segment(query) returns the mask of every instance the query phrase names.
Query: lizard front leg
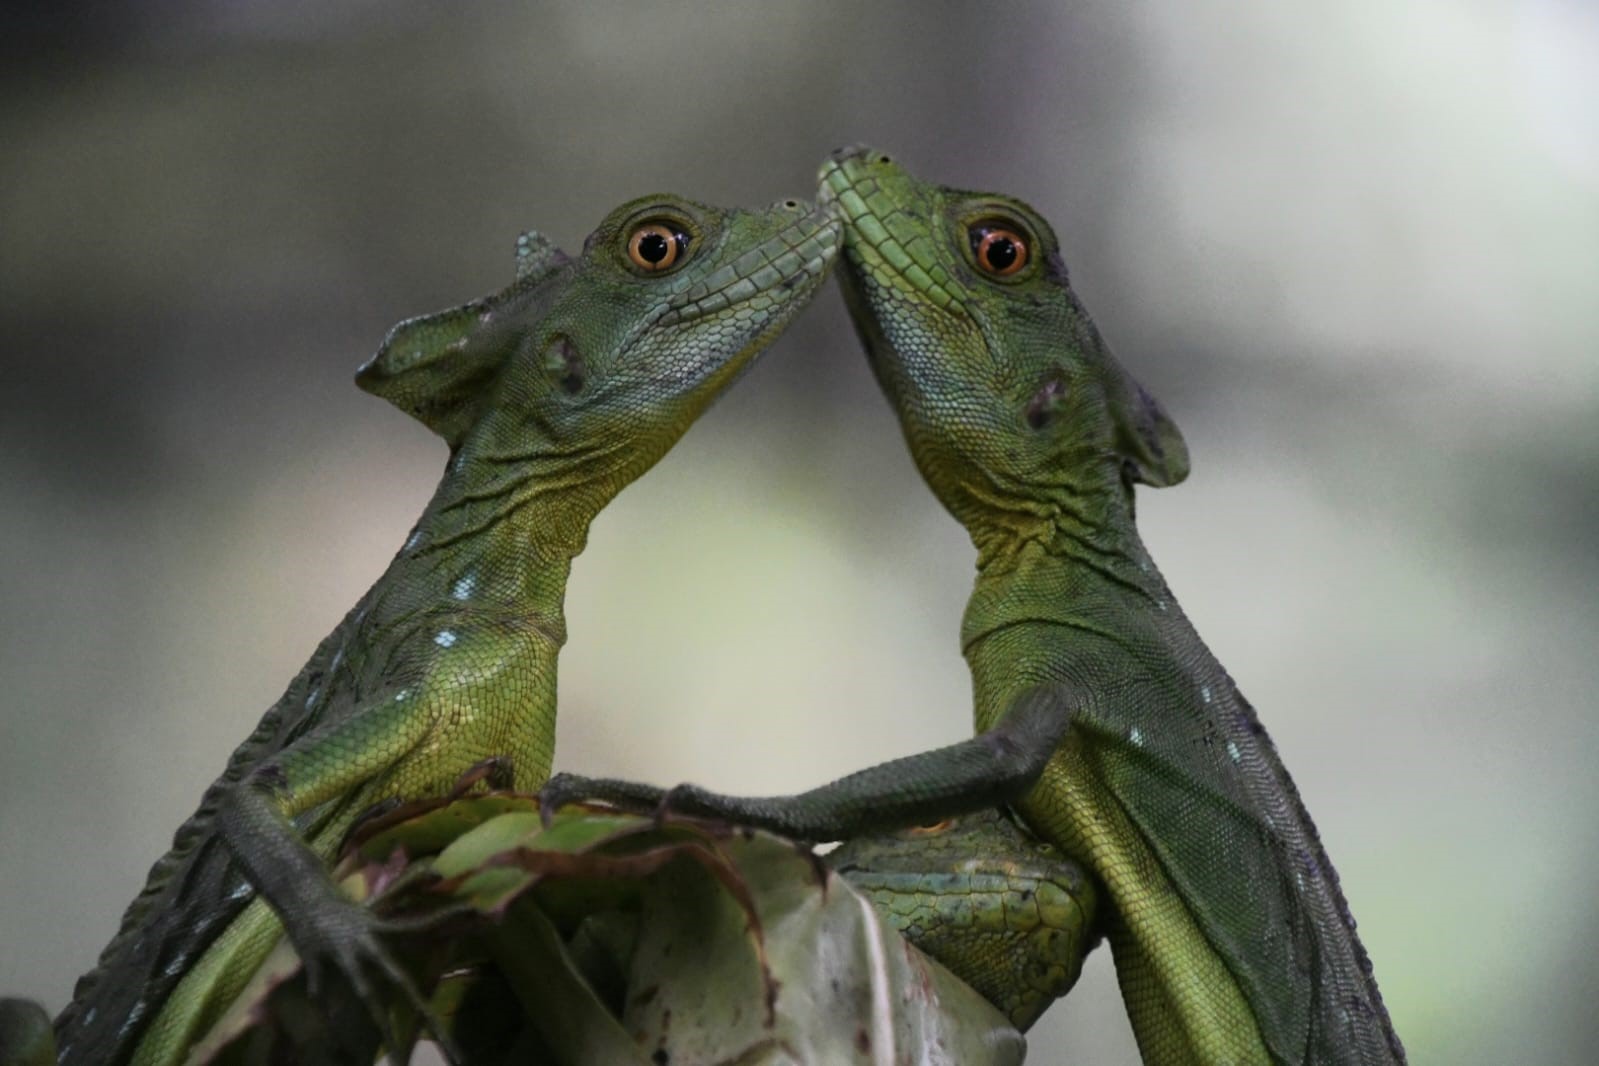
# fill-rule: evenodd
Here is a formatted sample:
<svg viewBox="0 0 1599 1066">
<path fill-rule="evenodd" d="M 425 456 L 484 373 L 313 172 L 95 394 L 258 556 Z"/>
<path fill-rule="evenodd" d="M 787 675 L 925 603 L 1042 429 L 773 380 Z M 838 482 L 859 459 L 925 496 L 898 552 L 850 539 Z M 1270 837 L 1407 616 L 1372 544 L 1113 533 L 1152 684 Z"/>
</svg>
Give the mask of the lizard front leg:
<svg viewBox="0 0 1599 1066">
<path fill-rule="evenodd" d="M 540 793 L 541 812 L 546 823 L 561 805 L 582 800 L 599 800 L 630 809 L 716 818 L 767 830 L 799 840 L 826 841 L 919 824 L 1010 802 L 1024 794 L 1035 783 L 1065 734 L 1077 701 L 1065 686 L 1039 687 L 1020 696 L 991 730 L 956 744 L 885 762 L 800 794 L 770 797 L 739 797 L 724 795 L 686 784 L 670 789 L 614 779 L 595 779 L 564 773 L 553 776 Z"/>
<path fill-rule="evenodd" d="M 218 809 L 218 827 L 224 842 L 251 882 L 276 911 L 303 964 L 312 1000 L 330 992 L 330 974 L 344 981 L 366 1008 L 392 1051 L 395 1046 L 384 1003 L 375 980 L 399 988 L 440 1040 L 444 1039 L 414 984 L 380 940 L 385 924 L 371 910 L 344 895 L 330 877 L 326 861 L 296 832 L 291 819 L 321 804 L 348 795 L 398 763 L 421 743 L 433 725 L 424 709 L 401 698 L 357 710 L 354 714 L 305 736 L 255 769 L 225 796 Z"/>
</svg>

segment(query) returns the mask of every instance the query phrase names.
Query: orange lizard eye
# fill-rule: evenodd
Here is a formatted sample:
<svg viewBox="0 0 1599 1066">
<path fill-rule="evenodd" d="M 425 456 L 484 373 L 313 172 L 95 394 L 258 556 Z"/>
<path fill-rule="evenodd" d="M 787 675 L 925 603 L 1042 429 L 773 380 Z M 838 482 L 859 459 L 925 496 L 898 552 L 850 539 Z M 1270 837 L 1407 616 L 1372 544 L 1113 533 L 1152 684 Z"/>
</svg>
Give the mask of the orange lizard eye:
<svg viewBox="0 0 1599 1066">
<path fill-rule="evenodd" d="M 687 234 L 662 222 L 647 222 L 635 227 L 628 239 L 628 255 L 634 266 L 647 273 L 657 273 L 665 271 L 677 264 L 690 241 Z"/>
<path fill-rule="evenodd" d="M 954 819 L 945 819 L 935 823 L 911 828 L 907 831 L 909 835 L 918 836 L 928 836 L 941 834 L 949 829 L 954 823 Z"/>
<path fill-rule="evenodd" d="M 996 219 L 973 224 L 968 231 L 974 257 L 979 267 L 988 273 L 997 277 L 1011 276 L 1023 269 L 1029 258 L 1029 243 L 1020 233 L 1006 224 Z"/>
</svg>

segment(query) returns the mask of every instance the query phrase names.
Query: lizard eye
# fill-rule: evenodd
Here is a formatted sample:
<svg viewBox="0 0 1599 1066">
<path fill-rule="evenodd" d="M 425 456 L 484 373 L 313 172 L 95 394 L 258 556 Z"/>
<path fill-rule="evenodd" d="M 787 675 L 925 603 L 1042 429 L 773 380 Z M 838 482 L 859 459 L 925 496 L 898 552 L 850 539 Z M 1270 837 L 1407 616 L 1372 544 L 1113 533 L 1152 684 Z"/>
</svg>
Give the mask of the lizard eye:
<svg viewBox="0 0 1599 1066">
<path fill-rule="evenodd" d="M 1020 272 L 1029 260 L 1029 242 L 1017 226 L 1004 220 L 991 219 L 976 222 L 968 228 L 968 237 L 975 260 L 980 269 L 994 277 L 1007 277 Z"/>
<path fill-rule="evenodd" d="M 907 831 L 910 836 L 930 836 L 942 834 L 954 825 L 954 819 L 946 819 L 926 825 L 914 827 Z"/>
<path fill-rule="evenodd" d="M 659 273 L 672 269 L 683 258 L 691 238 L 679 227 L 663 221 L 649 221 L 636 226 L 629 235 L 627 246 L 629 260 L 638 269 L 646 273 Z"/>
</svg>

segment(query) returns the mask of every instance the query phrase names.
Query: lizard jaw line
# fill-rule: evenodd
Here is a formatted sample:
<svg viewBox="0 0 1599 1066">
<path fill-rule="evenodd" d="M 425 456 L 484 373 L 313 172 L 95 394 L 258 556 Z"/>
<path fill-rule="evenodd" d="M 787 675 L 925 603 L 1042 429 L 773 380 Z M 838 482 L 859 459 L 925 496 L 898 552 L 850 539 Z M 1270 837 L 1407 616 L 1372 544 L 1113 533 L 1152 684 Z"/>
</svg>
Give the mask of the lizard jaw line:
<svg viewBox="0 0 1599 1066">
<path fill-rule="evenodd" d="M 714 272 L 708 281 L 699 283 L 669 297 L 650 324 L 688 324 L 713 314 L 733 311 L 750 306 L 753 302 L 793 289 L 811 279 L 822 279 L 842 238 L 843 223 L 832 212 L 819 207 Z M 770 268 L 780 271 L 777 276 L 760 285 L 751 280 L 752 276 Z M 796 230 L 803 234 L 797 239 L 791 239 Z"/>
<path fill-rule="evenodd" d="M 841 242 L 843 225 L 834 212 L 819 206 L 767 240 L 714 272 L 713 278 L 729 275 L 725 283 L 713 290 L 698 293 L 695 286 L 673 295 L 638 326 L 621 347 L 624 353 L 658 326 L 687 327 L 712 316 L 736 314 L 741 310 L 752 310 L 747 341 L 729 356 L 718 359 L 699 359 L 667 382 L 675 391 L 688 392 L 732 366 L 739 374 L 751 367 L 765 346 L 760 340 L 803 307 L 807 293 L 822 283 Z M 739 269 L 738 263 L 756 259 L 764 267 L 791 266 L 768 283 L 732 299 L 716 299 L 749 278 L 747 271 Z M 791 239 L 796 230 L 804 234 L 798 240 Z"/>
</svg>

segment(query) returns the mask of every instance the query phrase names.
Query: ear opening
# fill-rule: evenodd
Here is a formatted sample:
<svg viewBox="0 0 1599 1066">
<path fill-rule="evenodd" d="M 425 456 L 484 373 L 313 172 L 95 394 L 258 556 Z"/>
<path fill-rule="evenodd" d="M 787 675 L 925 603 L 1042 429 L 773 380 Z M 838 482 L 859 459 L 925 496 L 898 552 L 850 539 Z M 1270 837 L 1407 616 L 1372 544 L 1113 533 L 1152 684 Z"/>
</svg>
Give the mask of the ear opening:
<svg viewBox="0 0 1599 1066">
<path fill-rule="evenodd" d="M 1187 447 L 1180 431 L 1158 402 L 1137 381 L 1122 372 L 1123 387 L 1112 403 L 1117 448 L 1124 460 L 1124 467 L 1132 480 L 1154 487 L 1166 487 L 1180 483 L 1187 477 L 1190 467 Z"/>
</svg>

